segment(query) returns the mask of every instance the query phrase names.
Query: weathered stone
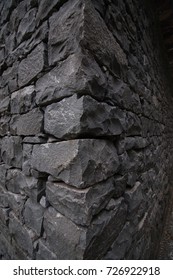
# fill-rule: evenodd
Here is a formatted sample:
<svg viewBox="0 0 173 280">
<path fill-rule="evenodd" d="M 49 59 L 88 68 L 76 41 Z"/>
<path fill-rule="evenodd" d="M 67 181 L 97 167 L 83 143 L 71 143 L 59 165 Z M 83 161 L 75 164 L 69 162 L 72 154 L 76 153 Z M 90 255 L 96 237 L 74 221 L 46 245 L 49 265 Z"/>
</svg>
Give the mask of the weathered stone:
<svg viewBox="0 0 173 280">
<path fill-rule="evenodd" d="M 1 208 L 0 206 L 0 220 L 4 225 L 8 225 L 7 224 L 9 217 L 10 208 Z"/>
<path fill-rule="evenodd" d="M 85 238 L 86 230 L 85 228 L 81 228 L 76 225 L 69 220 L 51 207 L 49 207 L 46 211 L 44 217 L 44 228 L 46 235 L 47 244 L 48 244 L 50 249 L 57 255 L 57 259 L 65 260 L 66 259 L 71 259 L 73 260 L 78 259 L 82 259 L 85 243 Z"/>
<path fill-rule="evenodd" d="M 93 185 L 106 179 L 116 173 L 119 166 L 119 162 L 116 150 L 114 146 L 111 142 L 103 140 L 98 140 L 88 139 L 82 140 L 75 140 L 65 141 L 58 143 L 52 143 L 39 145 L 35 145 L 33 148 L 32 162 L 33 168 L 41 172 L 49 173 L 54 176 L 59 180 L 78 188 L 84 188 L 88 186 Z"/>
<path fill-rule="evenodd" d="M 35 18 L 37 10 L 38 9 L 34 8 L 30 10 L 29 10 L 22 19 L 19 25 L 16 37 L 18 45 L 22 40 L 23 40 L 27 39 L 30 35 L 31 36 L 35 29 L 36 22 Z"/>
<path fill-rule="evenodd" d="M 10 116 L 6 115 L 5 116 L 1 116 L 0 121 L 0 135 L 1 137 L 7 135 L 7 134 L 9 130 L 9 126 Z"/>
<path fill-rule="evenodd" d="M 32 256 L 33 252 L 33 234 L 31 230 L 29 230 L 23 225 L 22 224 L 12 212 L 10 213 L 9 228 L 10 232 L 14 239 L 18 245 L 20 247 L 25 251 L 29 253 L 30 256 Z"/>
<path fill-rule="evenodd" d="M 125 205 L 123 198 L 114 201 L 114 209 L 109 211 L 102 211 L 93 221 L 87 232 L 87 244 L 86 249 L 84 255 L 84 259 L 101 259 L 107 251 L 114 241 L 123 227 L 125 223 L 126 219 L 127 211 L 126 203 Z"/>
<path fill-rule="evenodd" d="M 96 136 L 113 136 L 118 135 L 122 133 L 122 127 L 119 119 L 119 115 L 122 118 L 123 113 L 118 108 L 110 106 L 104 103 L 99 103 L 90 97 L 88 96 L 84 96 L 78 99 L 76 95 L 73 96 L 51 105 L 47 107 L 45 111 L 44 124 L 45 133 L 46 132 L 60 139 L 67 139 L 76 138 L 83 135 Z"/>
<path fill-rule="evenodd" d="M 19 115 L 12 117 L 10 125 L 10 129 L 12 134 L 15 135 L 26 135 L 24 136 L 31 135 L 35 135 L 40 133 L 42 129 L 43 120 L 43 116 L 42 112 L 38 109 L 34 109 L 29 112 L 25 114 Z"/>
<path fill-rule="evenodd" d="M 35 178 L 30 176 L 26 176 L 25 178 L 26 182 L 26 185 L 25 190 L 24 190 L 28 197 L 29 196 L 32 200 L 32 201 L 36 203 L 39 202 L 42 196 L 45 195 L 45 187 L 46 189 L 45 181 L 44 181 L 40 179 L 39 180 Z"/>
<path fill-rule="evenodd" d="M 0 207 L 4 208 L 8 208 L 9 207 L 8 198 L 8 192 L 4 190 L 5 189 L 0 186 Z"/>
<path fill-rule="evenodd" d="M 25 178 L 22 172 L 20 171 L 22 170 L 16 169 L 9 169 L 7 173 L 6 182 L 6 186 L 8 190 L 8 191 L 19 194 L 23 191 L 26 186 Z"/>
<path fill-rule="evenodd" d="M 11 113 L 14 114 L 26 113 L 27 112 L 34 107 L 34 99 L 35 95 L 34 86 L 29 86 L 17 91 L 12 93 L 11 98 L 10 106 L 11 110 Z"/>
<path fill-rule="evenodd" d="M 102 182 L 84 190 L 79 190 L 66 185 L 62 183 L 47 182 L 46 189 L 46 195 L 49 202 L 53 207 L 68 218 L 69 218 L 73 221 L 78 224 L 85 225 L 90 223 L 93 216 L 95 215 L 103 209 L 115 191 L 114 178 L 112 177 L 106 181 Z"/>
<path fill-rule="evenodd" d="M 1 152 L 1 156 L 4 162 L 7 164 L 17 168 L 21 168 L 22 164 L 22 148 L 21 141 L 20 137 L 16 136 L 10 137 L 7 136 L 2 139 Z"/>
<path fill-rule="evenodd" d="M 36 252 L 36 259 L 39 260 L 57 260 L 57 256 L 47 247 L 49 246 L 46 246 L 45 242 L 41 240 L 39 240 L 38 245 L 38 252 Z"/>
<path fill-rule="evenodd" d="M 51 65 L 57 62 L 57 57 L 59 60 L 73 53 L 81 46 L 85 49 L 89 49 L 96 57 L 101 63 L 109 67 L 115 74 L 119 74 L 119 64 L 126 65 L 127 63 L 125 55 L 119 45 L 116 41 L 111 33 L 106 26 L 103 20 L 96 11 L 90 1 L 84 1 L 74 0 L 69 3 L 64 4 L 61 9 L 50 18 L 49 46 L 49 62 Z M 70 34 L 76 34 L 73 36 Z"/>
<path fill-rule="evenodd" d="M 4 188 L 5 188 L 6 176 L 7 171 L 8 167 L 4 164 L 0 164 L 0 186 Z"/>
<path fill-rule="evenodd" d="M 10 98 L 8 96 L 6 97 L 2 100 L 0 100 L 0 113 L 5 112 L 3 111 L 8 111 L 10 102 Z"/>
<path fill-rule="evenodd" d="M 2 75 L 2 79 L 3 79 L 4 86 L 7 85 L 8 85 L 9 92 L 12 92 L 17 90 L 18 89 L 17 82 L 17 75 L 19 64 L 19 62 L 16 62 L 15 60 L 15 62 L 12 66 L 7 68 L 8 69 L 4 71 Z"/>
<path fill-rule="evenodd" d="M 54 8 L 55 6 L 58 7 L 64 3 L 64 0 L 52 0 L 51 2 L 48 0 L 43 0 L 39 2 L 38 12 L 36 17 L 37 25 L 41 22 L 40 21 L 44 20 L 50 13 Z"/>
<path fill-rule="evenodd" d="M 43 219 L 44 209 L 42 206 L 36 203 L 35 203 L 30 199 L 29 198 L 25 204 L 24 214 L 23 212 L 24 219 L 26 226 L 30 228 L 39 236 L 41 235 Z"/>
<path fill-rule="evenodd" d="M 17 194 L 10 192 L 8 192 L 8 202 L 10 209 L 12 209 L 17 217 L 22 221 L 23 221 L 23 215 L 22 217 L 25 202 L 26 198 L 24 195 Z"/>
<path fill-rule="evenodd" d="M 32 150 L 33 146 L 29 144 L 23 144 L 23 152 L 22 167 L 22 171 L 24 174 L 29 176 L 30 174 L 31 176 L 31 158 Z"/>
<path fill-rule="evenodd" d="M 19 87 L 21 87 L 27 84 L 31 81 L 43 70 L 45 62 L 45 48 L 43 43 L 40 43 L 27 57 L 27 58 L 22 60 L 19 65 L 18 72 L 18 81 Z"/>
<path fill-rule="evenodd" d="M 92 96 L 102 99 L 105 95 L 106 91 L 106 79 L 98 65 L 92 57 L 84 55 L 80 53 L 71 55 L 64 61 L 58 63 L 58 65 L 49 72 L 40 78 L 36 83 L 36 103 L 39 105 L 43 105 L 48 104 L 55 101 L 59 101 L 62 97 L 66 97 L 70 96 L 75 93 L 86 93 L 86 92 Z"/>
</svg>

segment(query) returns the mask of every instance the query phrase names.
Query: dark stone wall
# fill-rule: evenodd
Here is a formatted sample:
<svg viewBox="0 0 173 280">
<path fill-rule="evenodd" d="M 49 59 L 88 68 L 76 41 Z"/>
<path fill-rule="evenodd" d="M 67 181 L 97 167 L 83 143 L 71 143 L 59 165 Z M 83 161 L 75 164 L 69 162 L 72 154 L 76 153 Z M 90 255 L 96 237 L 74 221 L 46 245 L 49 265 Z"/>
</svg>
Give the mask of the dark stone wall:
<svg viewBox="0 0 173 280">
<path fill-rule="evenodd" d="M 155 11 L 156 7 L 144 1 L 132 0 L 117 1 L 61 0 L 0 0 L 0 147 L 1 151 L 0 168 L 0 259 L 145 259 L 156 258 L 155 254 L 162 230 L 171 185 L 173 141 L 173 105 L 168 71 Z"/>
</svg>

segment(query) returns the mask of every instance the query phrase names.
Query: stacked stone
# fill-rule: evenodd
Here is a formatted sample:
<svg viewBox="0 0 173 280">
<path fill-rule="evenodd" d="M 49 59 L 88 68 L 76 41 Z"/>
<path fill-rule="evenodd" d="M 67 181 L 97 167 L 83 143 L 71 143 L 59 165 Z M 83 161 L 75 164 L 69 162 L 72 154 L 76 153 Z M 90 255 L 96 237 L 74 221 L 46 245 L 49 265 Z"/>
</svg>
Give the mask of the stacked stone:
<svg viewBox="0 0 173 280">
<path fill-rule="evenodd" d="M 119 1 L 115 4 L 111 1 L 70 0 L 66 1 L 59 0 L 0 1 L 1 20 L 0 43 L 0 142 L 1 152 L 0 175 L 0 254 L 2 259 L 131 259 L 149 258 L 155 250 L 159 237 L 169 186 L 172 164 L 169 150 L 173 149 L 171 141 L 173 136 L 171 125 L 173 121 L 171 107 L 172 101 L 166 76 L 162 68 L 159 42 L 157 42 L 158 54 L 154 50 L 153 40 L 155 32 L 152 26 L 149 36 L 142 31 L 150 29 L 150 17 L 146 17 L 145 8 L 141 9 L 136 1 Z"/>
</svg>

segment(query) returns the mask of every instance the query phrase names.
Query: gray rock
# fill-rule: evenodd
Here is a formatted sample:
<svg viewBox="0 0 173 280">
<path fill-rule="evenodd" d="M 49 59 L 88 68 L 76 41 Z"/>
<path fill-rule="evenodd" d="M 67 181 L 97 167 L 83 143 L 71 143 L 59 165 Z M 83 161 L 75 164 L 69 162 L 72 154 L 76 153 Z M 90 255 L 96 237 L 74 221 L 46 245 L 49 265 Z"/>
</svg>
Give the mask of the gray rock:
<svg viewBox="0 0 173 280">
<path fill-rule="evenodd" d="M 89 225 L 93 216 L 95 215 L 103 209 L 115 191 L 114 178 L 111 178 L 106 181 L 102 182 L 84 190 L 79 190 L 75 188 L 68 186 L 63 183 L 51 182 L 47 182 L 46 189 L 46 196 L 50 204 L 57 210 L 68 218 L 75 222 L 77 224 L 85 225 Z"/>
<path fill-rule="evenodd" d="M 38 252 L 36 252 L 36 259 L 39 260 L 57 260 L 57 256 L 49 249 L 47 244 L 44 244 L 46 243 L 42 240 L 39 240 L 38 245 Z"/>
<path fill-rule="evenodd" d="M 40 133 L 42 129 L 43 121 L 43 113 L 38 109 L 34 109 L 29 112 L 25 114 L 13 116 L 10 123 L 10 130 L 13 135 L 26 135 L 24 136 L 32 135 L 36 135 Z"/>
<path fill-rule="evenodd" d="M 8 69 L 4 71 L 2 75 L 3 83 L 4 81 L 4 86 L 7 85 L 8 85 L 9 92 L 12 92 L 17 90 L 18 89 L 17 80 L 17 76 L 19 64 L 20 63 L 15 61 L 13 65 L 12 66 L 7 68 Z"/>
<path fill-rule="evenodd" d="M 31 176 L 31 158 L 32 150 L 33 146 L 29 144 L 23 144 L 23 152 L 22 167 L 22 171 L 24 174 L 29 176 L 30 174 Z"/>
<path fill-rule="evenodd" d="M 6 97 L 2 100 L 0 100 L 0 113 L 7 111 L 8 111 L 10 102 L 10 98 L 8 96 Z"/>
<path fill-rule="evenodd" d="M 64 1 L 62 0 L 52 0 L 51 2 L 48 0 L 43 0 L 39 2 L 38 12 L 36 18 L 37 26 L 40 22 L 40 21 L 44 20 L 50 13 L 54 8 L 55 6 L 58 7 L 63 4 Z"/>
<path fill-rule="evenodd" d="M 29 230 L 23 225 L 21 223 L 13 213 L 12 212 L 10 213 L 9 228 L 10 232 L 16 242 L 20 248 L 22 248 L 25 252 L 29 253 L 30 256 L 32 256 L 33 252 L 33 234 L 31 230 Z"/>
<path fill-rule="evenodd" d="M 30 144 L 42 144 L 47 142 L 47 136 L 45 135 L 39 135 L 41 136 L 26 137 L 24 137 L 23 142 L 23 143 Z"/>
<path fill-rule="evenodd" d="M 12 193 L 13 192 L 8 192 L 8 203 L 10 208 L 21 221 L 23 221 L 23 215 L 24 205 L 26 200 L 26 196 L 18 194 Z"/>
<path fill-rule="evenodd" d="M 59 143 L 51 143 L 39 145 L 35 145 L 33 149 L 32 160 L 32 164 L 33 168 L 41 172 L 44 172 L 52 175 L 61 181 L 78 188 L 85 188 L 89 186 L 93 185 L 106 179 L 116 173 L 119 166 L 119 162 L 116 150 L 114 146 L 111 142 L 103 140 L 83 139 L 77 140 L 63 141 Z"/>
<path fill-rule="evenodd" d="M 0 186 L 0 207 L 3 208 L 8 208 L 9 207 L 8 198 L 8 194 L 7 190 L 6 192 L 4 188 Z"/>
<path fill-rule="evenodd" d="M 9 224 L 8 223 L 9 217 L 10 210 L 11 212 L 10 208 L 1 208 L 0 206 L 0 221 L 5 225 Z"/>
<path fill-rule="evenodd" d="M 0 187 L 1 187 L 5 188 L 6 176 L 7 171 L 8 167 L 4 164 L 0 164 Z"/>
<path fill-rule="evenodd" d="M 50 207 L 45 211 L 44 220 L 44 224 L 43 222 L 45 232 L 46 234 L 46 240 L 49 247 L 57 256 L 57 259 L 65 260 L 70 259 L 68 260 L 82 259 L 83 254 L 84 250 L 86 235 L 86 230 L 85 228 L 81 228 L 73 223 L 68 219 L 55 210 L 51 207 Z"/>
<path fill-rule="evenodd" d="M 11 113 L 14 114 L 26 113 L 27 112 L 33 108 L 35 104 L 34 103 L 35 92 L 34 89 L 35 89 L 34 86 L 29 86 L 22 89 L 12 93 L 11 98 L 10 106 L 11 110 Z"/>
<path fill-rule="evenodd" d="M 49 64 L 51 65 L 57 62 L 57 58 L 62 59 L 70 54 L 75 52 L 79 47 L 79 46 L 85 49 L 89 49 L 96 57 L 100 62 L 100 63 L 105 65 L 113 71 L 116 75 L 119 74 L 119 64 L 123 65 L 127 65 L 126 57 L 119 45 L 111 33 L 106 26 L 103 20 L 96 11 L 90 1 L 84 1 L 74 0 L 69 3 L 64 4 L 61 9 L 50 18 L 49 47 Z"/>
<path fill-rule="evenodd" d="M 48 104 L 52 102 L 58 101 L 64 97 L 72 96 L 75 93 L 87 93 L 91 95 L 101 99 L 105 96 L 106 90 L 106 79 L 102 72 L 100 68 L 93 58 L 80 53 L 71 55 L 65 60 L 59 62 L 57 66 L 50 71 L 39 79 L 36 83 L 36 103 L 39 105 L 43 105 Z"/>
<path fill-rule="evenodd" d="M 21 170 L 17 169 L 9 169 L 7 173 L 6 182 L 6 186 L 8 190 L 9 191 L 15 193 L 20 194 L 25 187 L 26 185 L 25 179 L 23 173 L 22 174 Z"/>
<path fill-rule="evenodd" d="M 126 204 L 124 202 L 123 198 L 114 201 L 114 209 L 109 211 L 103 211 L 93 220 L 91 225 L 88 229 L 87 234 L 87 244 L 86 249 L 84 255 L 84 259 L 102 259 L 102 258 L 105 254 L 116 238 L 120 232 L 124 225 L 126 220 L 127 210 Z"/>
<path fill-rule="evenodd" d="M 122 127 L 119 118 L 122 118 L 123 113 L 118 108 L 110 106 L 104 103 L 100 103 L 88 96 L 84 96 L 78 99 L 76 95 L 72 96 L 59 102 L 46 107 L 44 118 L 44 126 L 45 132 L 55 136 L 60 139 L 67 139 L 76 138 L 81 135 L 98 136 L 113 136 L 118 135 L 122 133 Z"/>
<path fill-rule="evenodd" d="M 43 70 L 45 62 L 45 48 L 43 43 L 41 43 L 28 55 L 26 59 L 24 59 L 20 62 L 18 70 L 18 81 L 19 87 L 21 87 L 27 84 L 31 81 Z"/>
<path fill-rule="evenodd" d="M 38 9 L 34 8 L 30 10 L 29 10 L 22 19 L 20 23 L 18 28 L 16 37 L 18 45 L 21 41 L 22 41 L 28 38 L 28 36 L 31 36 L 35 29 L 36 21 L 35 17 L 36 15 L 37 10 Z"/>
<path fill-rule="evenodd" d="M 1 115 L 0 122 L 0 135 L 1 137 L 7 135 L 7 134 L 9 130 L 9 126 L 10 116 L 6 115 L 2 116 Z"/>
<path fill-rule="evenodd" d="M 21 168 L 22 164 L 22 149 L 21 138 L 17 136 L 13 136 L 9 137 L 7 136 L 2 139 L 1 150 L 1 156 L 4 162 L 7 164 L 17 168 Z"/>
<path fill-rule="evenodd" d="M 31 199 L 28 199 L 25 204 L 25 208 L 23 214 L 25 223 L 27 227 L 32 229 L 38 236 L 40 236 L 42 232 L 42 226 L 43 220 L 44 208 L 40 205 L 38 203 L 34 203 Z"/>
</svg>

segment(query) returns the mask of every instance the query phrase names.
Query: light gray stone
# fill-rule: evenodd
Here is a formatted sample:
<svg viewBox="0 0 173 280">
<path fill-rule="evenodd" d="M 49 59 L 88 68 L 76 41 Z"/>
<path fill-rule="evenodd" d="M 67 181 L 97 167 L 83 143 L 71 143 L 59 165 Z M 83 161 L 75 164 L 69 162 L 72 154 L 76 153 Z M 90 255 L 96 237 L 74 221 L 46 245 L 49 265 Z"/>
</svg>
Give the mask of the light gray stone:
<svg viewBox="0 0 173 280">
<path fill-rule="evenodd" d="M 75 188 L 69 186 L 63 183 L 51 182 L 47 182 L 46 189 L 46 196 L 50 204 L 57 210 L 71 220 L 78 224 L 85 225 L 89 225 L 93 216 L 95 215 L 103 209 L 115 191 L 114 178 L 111 178 L 106 181 L 102 182 L 91 187 L 83 190 L 79 190 Z"/>
<path fill-rule="evenodd" d="M 84 92 L 101 99 L 105 96 L 106 92 L 106 79 L 100 68 L 93 58 L 89 56 L 78 53 L 70 55 L 66 60 L 59 62 L 57 66 L 50 71 L 39 79 L 36 83 L 36 103 L 39 105 L 44 105 L 48 104 L 52 102 L 58 101 L 64 97 L 72 96 L 75 93 L 80 93 Z"/>
<path fill-rule="evenodd" d="M 9 137 L 7 136 L 2 139 L 1 150 L 1 156 L 4 162 L 7 164 L 17 168 L 21 168 L 22 164 L 22 149 L 21 138 L 17 136 L 13 136 Z"/>
<path fill-rule="evenodd" d="M 121 119 L 123 115 L 122 111 L 115 107 L 110 106 L 104 103 L 100 103 L 93 99 L 89 96 L 83 96 L 78 99 L 76 95 L 72 95 L 74 96 L 64 99 L 59 102 L 46 107 L 44 118 L 44 128 L 45 132 L 55 136 L 60 139 L 67 139 L 76 138 L 83 135 L 102 136 L 114 136 L 118 135 L 122 133 L 122 127 L 119 119 Z"/>
<path fill-rule="evenodd" d="M 2 100 L 0 100 L 0 113 L 7 111 L 8 111 L 10 102 L 10 98 L 8 96 L 6 97 Z"/>
<path fill-rule="evenodd" d="M 33 148 L 32 160 L 32 164 L 33 168 L 41 172 L 44 172 L 52 175 L 61 181 L 78 188 L 84 188 L 93 185 L 106 179 L 110 177 L 116 173 L 119 166 L 119 162 L 116 150 L 113 144 L 109 141 L 101 140 L 85 139 L 77 140 L 63 141 L 59 143 L 51 143 L 39 145 L 35 145 Z"/>
<path fill-rule="evenodd" d="M 34 105 L 35 90 L 34 86 L 29 86 L 22 89 L 12 93 L 11 98 L 10 106 L 11 110 L 11 113 L 14 114 L 26 113 L 27 112 L 33 108 L 35 104 Z"/>
<path fill-rule="evenodd" d="M 35 203 L 30 199 L 28 199 L 25 204 L 25 208 L 23 213 L 24 219 L 26 226 L 30 228 L 39 236 L 41 235 L 42 231 L 42 227 L 43 219 L 44 209 L 40 204 L 36 203 Z"/>
<path fill-rule="evenodd" d="M 31 81 L 43 70 L 45 61 L 45 48 L 43 43 L 40 44 L 24 59 L 20 62 L 18 70 L 18 81 L 19 87 L 21 87 L 27 84 Z"/>
<path fill-rule="evenodd" d="M 43 121 L 43 113 L 38 109 L 34 109 L 29 112 L 25 114 L 13 116 L 10 123 L 10 129 L 12 134 L 15 135 L 26 135 L 24 136 L 32 135 L 36 135 L 40 133 L 42 129 Z"/>
</svg>

